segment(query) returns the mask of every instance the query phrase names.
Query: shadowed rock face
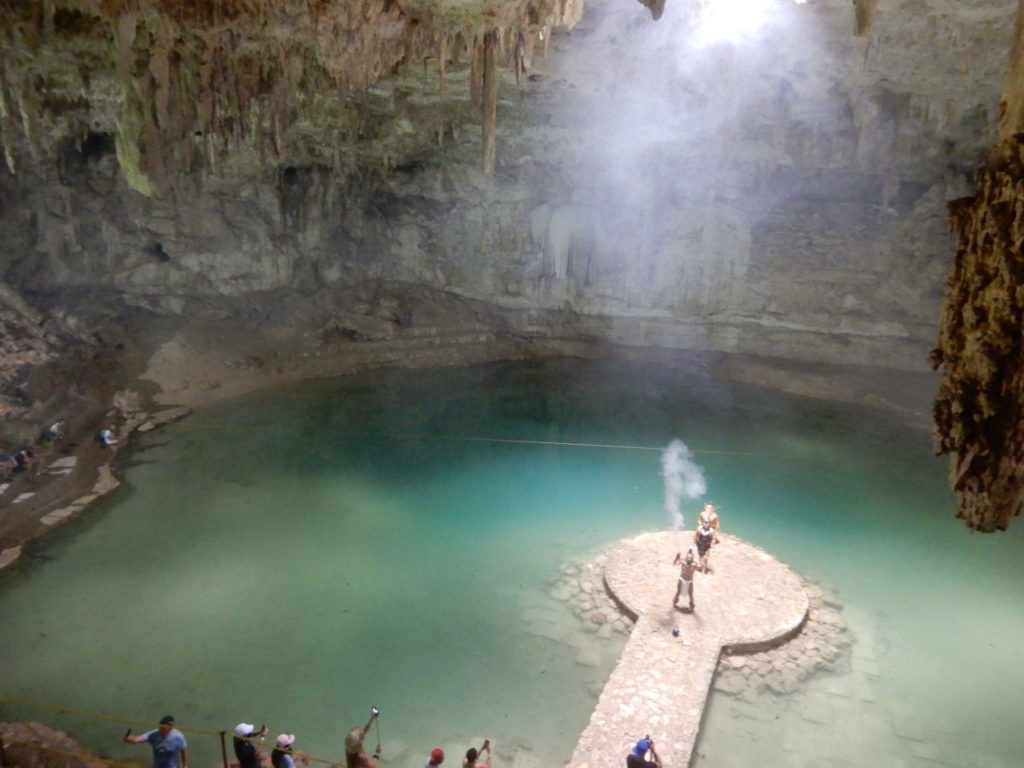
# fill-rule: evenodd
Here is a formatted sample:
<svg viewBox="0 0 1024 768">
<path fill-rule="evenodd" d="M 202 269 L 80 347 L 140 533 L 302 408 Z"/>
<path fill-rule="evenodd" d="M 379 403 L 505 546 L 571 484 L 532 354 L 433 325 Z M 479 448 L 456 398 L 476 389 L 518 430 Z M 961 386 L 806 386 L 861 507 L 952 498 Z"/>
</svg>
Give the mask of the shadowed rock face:
<svg viewBox="0 0 1024 768">
<path fill-rule="evenodd" d="M 1024 327 L 1024 100 L 1024 1 L 1017 7 L 1014 42 L 1004 83 L 999 139 L 975 177 L 976 194 L 950 203 L 950 221 L 958 236 L 956 259 L 948 279 L 938 348 L 932 352 L 932 366 L 944 368 L 941 386 L 934 407 L 937 452 L 950 454 L 950 480 L 958 498 L 957 516 L 973 529 L 985 532 L 1005 530 L 1024 504 L 1024 360 L 1022 338 Z"/>
<path fill-rule="evenodd" d="M 958 496 L 958 516 L 974 529 L 987 532 L 1006 529 L 1012 518 L 1020 514 L 1024 493 L 1024 354 L 1022 328 L 1024 313 L 1024 143 L 1018 135 L 997 148 L 988 162 L 976 175 L 976 196 L 951 204 L 951 220 L 960 235 L 956 261 L 949 279 L 939 345 L 932 362 L 943 367 L 943 379 L 934 409 L 937 450 L 951 455 L 950 480 Z"/>
<path fill-rule="evenodd" d="M 82 360 L 160 328 L 200 319 L 261 343 L 235 352 L 271 360 L 274 343 L 316 355 L 316 344 L 375 342 L 408 332 L 490 332 L 519 343 L 586 341 L 921 370 L 934 340 L 942 287 L 955 248 L 946 227 L 945 203 L 973 193 L 971 174 L 995 140 L 1001 77 L 1010 53 L 1012 0 L 867 3 L 774 1 L 745 35 L 708 39 L 697 4 L 684 1 L 583 0 L 320 0 L 141 0 L 0 0 L 0 145 L 0 312 L 12 339 L 35 339 L 38 312 L 50 331 L 46 355 Z M 2 362 L 9 414 L 42 419 L 52 414 L 27 387 L 29 366 Z"/>
</svg>

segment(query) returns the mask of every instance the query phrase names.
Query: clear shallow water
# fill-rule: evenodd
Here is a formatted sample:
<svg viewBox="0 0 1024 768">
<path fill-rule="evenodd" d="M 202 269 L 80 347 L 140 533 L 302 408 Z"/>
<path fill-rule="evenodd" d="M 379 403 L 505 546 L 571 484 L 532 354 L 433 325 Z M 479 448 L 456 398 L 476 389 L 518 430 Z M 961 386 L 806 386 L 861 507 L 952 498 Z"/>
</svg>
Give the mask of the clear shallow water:
<svg viewBox="0 0 1024 768">
<path fill-rule="evenodd" d="M 138 441 L 121 470 L 126 487 L 45 542 L 16 571 L 0 576 L 2 692 L 126 718 L 155 719 L 171 711 L 190 735 L 195 766 L 210 765 L 220 757 L 216 737 L 199 734 L 251 721 L 298 734 L 297 747 L 330 759 L 341 758 L 343 733 L 377 703 L 387 759 L 418 768 L 438 743 L 455 755 L 483 734 L 495 741 L 499 760 L 561 765 L 571 752 L 615 656 L 615 643 L 605 644 L 599 665 L 578 663 L 580 639 L 561 644 L 528 632 L 524 614 L 542 605 L 561 564 L 622 537 L 666 526 L 659 450 L 677 436 L 695 450 L 727 530 L 766 548 L 800 571 L 819 575 L 840 590 L 874 666 L 869 716 L 921 737 L 924 726 L 973 754 L 1007 761 L 1017 753 L 1019 723 L 1024 715 L 1024 673 L 1013 644 L 1024 632 L 1021 525 L 1003 537 L 971 535 L 952 518 L 944 462 L 931 457 L 928 435 L 903 429 L 891 415 L 865 412 L 621 364 L 569 361 L 540 365 L 499 365 L 460 370 L 385 373 L 276 391 L 218 405 Z M 123 725 L 5 704 L 4 718 L 30 717 L 57 724 L 116 756 L 148 758 L 144 748 L 117 745 Z M 738 751 L 735 709 L 715 703 L 701 743 L 704 765 L 741 765 L 737 757 L 767 759 L 757 738 Z M 879 743 L 849 744 L 848 723 L 825 723 L 816 739 L 834 739 L 844 756 L 877 754 Z M 803 765 L 800 751 L 772 748 L 768 765 Z M 689 526 L 699 504 L 683 509 Z"/>
</svg>

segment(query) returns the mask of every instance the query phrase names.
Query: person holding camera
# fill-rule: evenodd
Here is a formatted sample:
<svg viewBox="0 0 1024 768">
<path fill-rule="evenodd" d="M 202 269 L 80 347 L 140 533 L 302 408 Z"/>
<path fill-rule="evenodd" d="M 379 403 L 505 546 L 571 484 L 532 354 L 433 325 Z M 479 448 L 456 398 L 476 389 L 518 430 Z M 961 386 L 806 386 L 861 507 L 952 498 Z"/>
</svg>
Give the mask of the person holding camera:
<svg viewBox="0 0 1024 768">
<path fill-rule="evenodd" d="M 638 741 L 626 758 L 626 764 L 627 768 L 662 768 L 661 760 L 656 751 L 653 740 L 649 735 Z M 650 752 L 651 760 L 647 760 L 647 753 Z"/>
<path fill-rule="evenodd" d="M 240 768 L 258 768 L 260 761 L 260 756 L 268 729 L 265 723 L 259 730 L 252 724 L 240 723 L 234 728 L 233 746 Z"/>
<path fill-rule="evenodd" d="M 375 768 L 380 758 L 381 745 L 378 744 L 372 758 L 367 756 L 363 748 L 363 741 L 367 732 L 380 713 L 378 707 L 372 707 L 370 717 L 364 727 L 355 726 L 351 729 L 345 739 L 346 763 L 347 768 Z"/>
<path fill-rule="evenodd" d="M 485 739 L 480 749 L 471 748 L 467 750 L 465 757 L 462 762 L 462 768 L 491 768 L 491 748 L 489 739 Z M 481 761 L 480 756 L 483 752 L 487 753 L 486 761 Z"/>
</svg>

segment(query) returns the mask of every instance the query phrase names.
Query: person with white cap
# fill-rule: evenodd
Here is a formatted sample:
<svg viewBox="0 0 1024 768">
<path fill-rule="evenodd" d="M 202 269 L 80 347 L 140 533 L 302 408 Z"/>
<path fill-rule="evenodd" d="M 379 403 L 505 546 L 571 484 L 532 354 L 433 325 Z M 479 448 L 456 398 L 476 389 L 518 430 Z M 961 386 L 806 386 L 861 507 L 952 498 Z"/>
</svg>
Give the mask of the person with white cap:
<svg viewBox="0 0 1024 768">
<path fill-rule="evenodd" d="M 363 741 L 372 724 L 379 717 L 379 709 L 373 707 L 368 721 L 364 727 L 355 726 L 347 733 L 345 740 L 346 764 L 347 768 L 376 768 L 381 752 L 381 745 L 378 744 L 372 758 L 368 757 L 363 748 Z"/>
<path fill-rule="evenodd" d="M 281 734 L 276 738 L 275 747 L 271 754 L 271 761 L 274 768 L 296 768 L 292 755 L 292 746 L 295 740 L 295 734 Z"/>
<path fill-rule="evenodd" d="M 240 768 L 258 768 L 260 753 L 263 747 L 268 728 L 264 724 L 258 731 L 253 724 L 239 723 L 234 730 L 233 746 Z M 258 741 L 253 740 L 258 736 Z"/>
</svg>

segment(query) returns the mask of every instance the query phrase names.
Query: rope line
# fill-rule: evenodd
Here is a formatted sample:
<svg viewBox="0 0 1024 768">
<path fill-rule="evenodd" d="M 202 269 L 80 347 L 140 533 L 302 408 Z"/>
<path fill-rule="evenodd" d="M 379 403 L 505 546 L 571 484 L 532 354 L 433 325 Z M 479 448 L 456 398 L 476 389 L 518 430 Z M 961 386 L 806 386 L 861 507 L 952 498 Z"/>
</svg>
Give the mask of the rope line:
<svg viewBox="0 0 1024 768">
<path fill-rule="evenodd" d="M 62 706 L 27 698 L 15 696 L 0 692 L 0 701 L 28 706 L 63 714 L 75 715 L 140 727 L 149 730 L 160 726 L 145 720 L 134 719 L 70 707 Z M 343 768 L 347 763 L 318 757 L 302 751 L 294 751 L 294 755 L 309 761 L 313 761 L 338 768 Z M 188 727 L 188 735 L 195 734 L 220 737 L 222 733 L 235 739 L 231 730 Z M 35 748 L 70 755 L 85 761 L 91 761 L 95 758 L 90 754 L 86 756 L 72 753 L 62 753 L 58 750 L 33 744 Z M 95 760 L 112 765 L 124 765 L 137 766 L 135 762 L 129 763 L 96 757 Z M 29 742 L 13 741 L 5 741 L 5 744 L 19 743 L 29 745 Z M 254 742 L 254 738 L 247 738 L 246 741 Z"/>
<path fill-rule="evenodd" d="M 505 438 L 411 433 L 385 433 L 337 432 L 348 436 L 390 439 L 419 439 L 433 441 L 471 442 L 602 449 L 659 452 L 665 450 L 665 446 L 650 446 L 617 444 Z M 734 450 L 689 448 L 691 454 L 756 457 L 783 459 L 795 461 L 838 461 L 849 462 L 854 459 L 832 457 L 817 455 L 802 455 L 778 453 L 763 451 L 742 451 Z M 231 430 L 243 428 L 224 425 L 210 424 L 182 421 L 176 425 L 207 429 Z"/>
</svg>

